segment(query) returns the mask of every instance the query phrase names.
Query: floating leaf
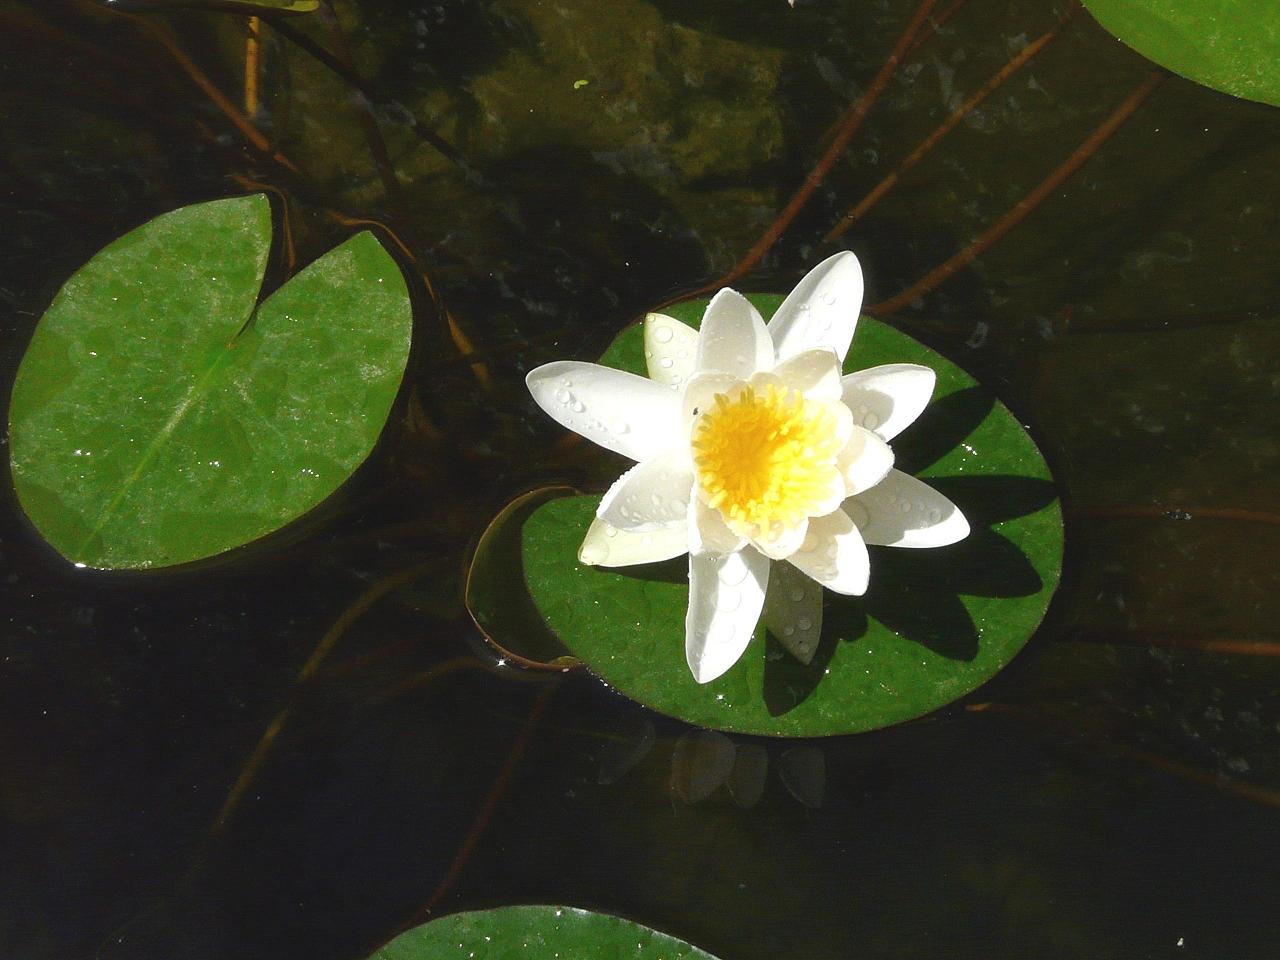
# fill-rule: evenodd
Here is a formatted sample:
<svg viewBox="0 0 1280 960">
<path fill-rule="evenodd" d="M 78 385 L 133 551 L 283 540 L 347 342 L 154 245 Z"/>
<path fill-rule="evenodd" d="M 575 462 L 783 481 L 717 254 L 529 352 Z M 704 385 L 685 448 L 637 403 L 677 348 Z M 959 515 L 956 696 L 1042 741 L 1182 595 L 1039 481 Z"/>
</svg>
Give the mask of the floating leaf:
<svg viewBox="0 0 1280 960">
<path fill-rule="evenodd" d="M 620 960 L 625 957 L 660 958 L 664 960 L 716 960 L 711 955 L 677 939 L 619 917 L 569 907 L 537 905 L 505 907 L 449 915 L 410 930 L 379 949 L 368 960 L 442 960 L 446 958 L 472 958 L 476 960 L 554 960 L 561 957 L 576 960 Z"/>
<path fill-rule="evenodd" d="M 184 563 L 220 553 L 277 530 L 327 498 L 366 459 L 385 423 L 407 363 L 413 316 L 400 269 L 371 233 L 358 234 L 305 269 L 254 310 L 270 244 L 270 208 L 261 195 L 188 206 L 159 217 L 110 244 L 67 281 L 37 326 L 17 374 L 10 409 L 11 463 L 17 496 L 36 527 L 69 561 L 97 568 L 140 568 Z"/>
<path fill-rule="evenodd" d="M 760 627 L 743 658 L 721 678 L 701 686 L 690 675 L 684 656 L 684 621 L 688 598 L 686 558 L 631 568 L 586 567 L 577 561 L 577 552 L 600 498 L 589 495 L 551 499 L 529 514 L 522 527 L 525 585 L 542 618 L 568 649 L 617 690 L 654 709 L 701 726 L 739 732 L 787 736 L 819 736 L 875 729 L 919 716 L 967 694 L 1007 664 L 1039 625 L 1058 581 L 1063 547 L 1061 513 L 1049 470 L 1031 438 L 1008 410 L 957 366 L 900 331 L 864 317 L 855 336 L 847 371 L 890 362 L 923 362 L 939 374 L 935 399 L 919 420 L 893 441 L 899 468 L 924 478 L 961 507 L 974 530 L 962 543 L 932 551 L 871 547 L 871 586 L 865 598 L 827 596 L 822 638 L 812 664 L 802 666 Z M 625 330 L 606 352 L 601 362 L 637 373 L 644 372 L 642 331 L 637 325 Z M 696 326 L 707 301 L 691 301 L 669 311 Z M 767 317 L 782 298 L 756 296 L 751 298 Z"/>
<path fill-rule="evenodd" d="M 1084 0 L 1084 4 L 1103 27 L 1137 52 L 1172 71 L 1220 91 L 1274 105 L 1280 105 L 1280 4 L 1253 0 Z"/>
</svg>

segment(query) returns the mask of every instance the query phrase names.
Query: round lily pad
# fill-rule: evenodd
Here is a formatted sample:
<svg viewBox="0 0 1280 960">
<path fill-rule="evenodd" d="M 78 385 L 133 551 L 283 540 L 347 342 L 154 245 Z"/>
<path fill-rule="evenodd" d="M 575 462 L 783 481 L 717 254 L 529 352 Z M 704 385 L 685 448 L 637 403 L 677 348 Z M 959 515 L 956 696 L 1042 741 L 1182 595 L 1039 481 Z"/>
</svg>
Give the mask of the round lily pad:
<svg viewBox="0 0 1280 960">
<path fill-rule="evenodd" d="M 937 549 L 871 548 L 871 585 L 863 598 L 827 594 L 821 642 L 811 664 L 801 664 L 760 626 L 742 659 L 718 680 L 699 685 L 690 674 L 684 658 L 684 621 L 688 598 L 686 558 L 639 566 L 608 568 L 581 565 L 576 556 L 600 497 L 568 496 L 548 500 L 527 515 L 520 530 L 526 587 L 537 611 L 564 646 L 618 691 L 660 712 L 703 726 L 744 733 L 799 737 L 844 734 L 883 727 L 923 715 L 969 693 L 1008 663 L 1039 626 L 1059 578 L 1063 548 L 1062 514 L 1051 474 L 1035 443 L 1011 412 L 961 368 L 912 338 L 878 320 L 862 318 L 850 350 L 846 371 L 893 362 L 923 363 L 938 373 L 934 399 L 918 420 L 892 441 L 899 469 L 922 478 L 957 504 L 973 528 L 962 542 Z M 605 353 L 602 362 L 631 372 L 644 373 L 642 331 L 636 325 L 625 330 Z M 668 313 L 696 327 L 706 301 L 693 301 L 673 307 Z M 781 297 L 752 296 L 764 316 L 771 316 Z"/>
<path fill-rule="evenodd" d="M 1168 69 L 1211 88 L 1244 98 L 1280 106 L 1280 4 L 1255 0 L 1084 0 L 1084 4 L 1105 29 L 1142 55 Z"/>
<path fill-rule="evenodd" d="M 449 915 L 407 931 L 375 952 L 368 960 L 555 960 L 562 957 L 577 960 L 628 960 L 632 958 L 653 958 L 657 960 L 716 960 L 711 955 L 678 939 L 618 917 L 570 907 L 538 905 L 504 907 Z"/>
</svg>

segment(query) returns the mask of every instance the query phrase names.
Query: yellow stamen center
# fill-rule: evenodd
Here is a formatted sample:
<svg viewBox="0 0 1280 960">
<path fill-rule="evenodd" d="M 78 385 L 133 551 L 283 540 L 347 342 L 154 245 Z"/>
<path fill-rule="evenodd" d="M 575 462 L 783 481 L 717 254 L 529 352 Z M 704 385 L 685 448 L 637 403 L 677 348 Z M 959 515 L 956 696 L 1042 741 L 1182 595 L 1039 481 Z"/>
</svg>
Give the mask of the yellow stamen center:
<svg viewBox="0 0 1280 960">
<path fill-rule="evenodd" d="M 716 394 L 713 407 L 703 413 L 696 426 L 692 443 L 699 487 L 705 502 L 718 509 L 731 526 L 752 536 L 776 531 L 779 525 L 792 526 L 815 514 L 816 508 L 826 500 L 839 473 L 835 461 L 842 447 L 836 418 L 825 404 L 805 399 L 800 392 L 770 384 L 759 390 L 747 387 L 732 400 L 728 394 Z"/>
</svg>

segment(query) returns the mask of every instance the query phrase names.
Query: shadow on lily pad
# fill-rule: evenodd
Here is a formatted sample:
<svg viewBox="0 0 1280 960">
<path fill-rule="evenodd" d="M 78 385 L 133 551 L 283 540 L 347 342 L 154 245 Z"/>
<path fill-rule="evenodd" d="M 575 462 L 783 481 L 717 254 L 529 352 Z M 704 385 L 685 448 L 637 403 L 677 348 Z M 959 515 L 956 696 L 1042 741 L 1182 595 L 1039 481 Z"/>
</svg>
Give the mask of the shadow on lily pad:
<svg viewBox="0 0 1280 960">
<path fill-rule="evenodd" d="M 973 527 L 969 536 L 958 544 L 934 550 L 871 547 L 872 581 L 866 597 L 829 601 L 824 613 L 823 635 L 812 662 L 805 667 L 784 651 L 773 636 L 768 637 L 764 675 L 764 697 L 771 716 L 780 716 L 803 703 L 816 690 L 839 644 L 856 641 L 867 635 L 870 618 L 899 636 L 952 661 L 973 661 L 979 650 L 979 628 L 960 596 L 998 598 L 1029 596 L 1041 590 L 1044 581 L 1024 552 L 994 529 L 1000 523 L 1038 511 L 1054 501 L 1056 494 L 1053 483 L 1031 477 L 999 476 L 929 478 L 929 483 L 961 506 Z"/>
</svg>

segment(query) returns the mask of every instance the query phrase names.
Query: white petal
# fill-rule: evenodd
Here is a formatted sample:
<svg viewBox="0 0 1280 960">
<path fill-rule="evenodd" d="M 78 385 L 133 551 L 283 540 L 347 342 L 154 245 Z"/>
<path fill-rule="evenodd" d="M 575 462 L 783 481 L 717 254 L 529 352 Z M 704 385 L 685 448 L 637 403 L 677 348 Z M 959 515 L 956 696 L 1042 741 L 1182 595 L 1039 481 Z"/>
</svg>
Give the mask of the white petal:
<svg viewBox="0 0 1280 960">
<path fill-rule="evenodd" d="M 844 403 L 853 411 L 855 422 L 875 432 L 883 439 L 890 440 L 916 419 L 927 406 L 936 382 L 936 374 L 931 368 L 916 364 L 900 363 L 874 367 L 844 376 L 842 382 Z"/>
<path fill-rule="evenodd" d="M 925 483 L 898 470 L 891 470 L 882 482 L 846 502 L 844 509 L 861 530 L 864 538 L 868 544 L 918 548 L 945 546 L 963 539 L 969 533 L 969 524 L 958 508 L 947 498 Z"/>
<path fill-rule="evenodd" d="M 799 391 L 807 398 L 827 401 L 841 399 L 842 387 L 840 363 L 833 351 L 825 347 L 801 352 L 778 364 L 773 372 L 786 386 Z"/>
<path fill-rule="evenodd" d="M 527 374 L 526 383 L 535 401 L 545 412 L 562 425 L 599 445 L 637 461 L 642 461 L 671 446 L 680 425 L 678 395 L 669 388 L 646 378 L 599 365 L 575 361 L 557 361 L 540 366 Z"/>
<path fill-rule="evenodd" d="M 740 551 L 724 555 L 689 555 L 690 598 L 686 621 L 686 655 L 688 664 L 697 683 L 706 683 L 716 679 L 736 663 L 749 644 L 762 609 L 769 572 L 769 560 L 749 546 Z"/>
<path fill-rule="evenodd" d="M 683 521 L 650 531 L 642 532 L 621 531 L 597 518 L 592 521 L 578 553 L 579 562 L 589 566 L 616 567 L 658 562 L 680 556 L 688 551 L 688 532 Z"/>
<path fill-rule="evenodd" d="M 786 650 L 802 663 L 808 665 L 812 660 L 818 646 L 822 622 L 822 588 L 790 563 L 778 563 L 771 568 L 763 616 L 766 627 Z"/>
<path fill-rule="evenodd" d="M 724 373 L 700 373 L 694 375 L 689 381 L 682 398 L 682 421 L 686 437 L 693 421 L 698 415 L 711 407 L 717 394 L 735 395 L 735 389 L 743 386 L 743 381 L 732 375 Z"/>
<path fill-rule="evenodd" d="M 732 374 L 740 379 L 745 379 L 757 370 L 771 368 L 773 361 L 773 345 L 760 314 L 747 298 L 726 287 L 714 296 L 706 309 L 699 336 L 696 372 L 719 372 Z"/>
<path fill-rule="evenodd" d="M 786 526 L 779 524 L 769 531 L 762 531 L 751 540 L 753 546 L 770 559 L 779 560 L 785 559 L 801 547 L 806 537 L 809 521 L 806 519 L 794 526 Z"/>
<path fill-rule="evenodd" d="M 894 462 L 894 454 L 889 445 L 872 431 L 855 425 L 849 439 L 838 458 L 838 464 L 846 484 L 845 495 L 851 496 L 869 489 L 882 481 L 890 471 Z"/>
<path fill-rule="evenodd" d="M 778 308 L 768 325 L 778 361 L 785 360 L 805 350 L 820 347 L 832 348 L 842 363 L 847 354 L 860 313 L 863 294 L 863 279 L 860 265 L 855 255 L 845 250 L 816 265 L 797 285 Z"/>
<path fill-rule="evenodd" d="M 837 510 L 827 516 L 810 520 L 808 536 L 800 549 L 787 560 L 802 572 L 834 592 L 850 595 L 865 594 L 869 578 L 869 557 L 863 538 L 849 516 L 842 510 Z"/>
<path fill-rule="evenodd" d="M 662 314 L 650 313 L 645 317 L 643 330 L 646 362 L 649 378 L 673 388 L 677 388 L 686 382 L 693 372 L 697 354 L 698 332 L 693 328 L 674 318 Z"/>
<path fill-rule="evenodd" d="M 688 535 L 689 553 L 694 554 L 712 553 L 721 554 L 739 551 L 746 541 L 729 528 L 718 510 L 705 504 L 695 493 L 690 507 L 688 519 Z"/>
<path fill-rule="evenodd" d="M 681 446 L 644 461 L 621 475 L 603 497 L 597 511 L 597 517 L 619 530 L 646 532 L 684 520 L 688 513 L 694 478 L 686 447 Z"/>
</svg>

